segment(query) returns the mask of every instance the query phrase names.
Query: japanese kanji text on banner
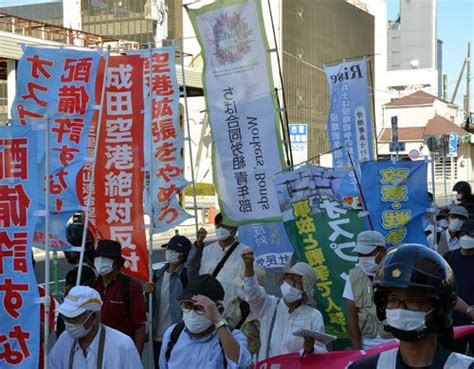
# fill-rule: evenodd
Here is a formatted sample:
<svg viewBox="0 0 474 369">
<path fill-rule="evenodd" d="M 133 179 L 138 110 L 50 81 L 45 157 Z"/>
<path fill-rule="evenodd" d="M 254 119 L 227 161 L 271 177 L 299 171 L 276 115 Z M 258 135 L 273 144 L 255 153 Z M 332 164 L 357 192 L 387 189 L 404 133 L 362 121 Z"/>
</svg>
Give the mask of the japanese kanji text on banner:
<svg viewBox="0 0 474 369">
<path fill-rule="evenodd" d="M 345 283 L 349 270 L 353 268 L 357 258 L 352 252 L 357 234 L 364 229 L 363 222 L 359 216 L 358 211 L 344 207 L 336 195 L 345 176 L 345 172 L 311 165 L 306 165 L 299 169 L 277 175 L 275 181 L 285 227 L 289 238 L 293 245 L 299 260 L 307 262 L 315 271 L 318 281 L 315 296 L 318 308 L 323 315 L 325 324 L 326 332 L 335 335 L 339 338 L 335 345 L 341 348 L 349 346 L 346 313 L 346 304 L 342 296 Z"/>
<path fill-rule="evenodd" d="M 122 255 L 126 259 L 125 268 L 127 273 L 140 279 L 148 280 L 148 257 L 144 225 L 143 196 L 143 169 L 144 165 L 143 152 L 143 122 L 144 118 L 143 109 L 143 64 L 139 55 L 111 57 L 106 73 L 106 86 L 102 127 L 98 143 L 99 149 L 96 166 L 103 169 L 102 173 L 96 176 L 95 188 L 96 202 L 96 218 L 98 230 L 102 237 L 118 241 L 122 246 Z"/>
<path fill-rule="evenodd" d="M 390 161 L 371 161 L 361 164 L 362 177 L 361 184 L 362 190 L 372 222 L 376 231 L 383 234 L 389 247 L 397 246 L 403 243 L 415 243 L 426 244 L 426 238 L 422 222 L 428 208 L 427 171 L 427 162 L 409 162 L 402 161 L 394 163 Z"/>
<path fill-rule="evenodd" d="M 0 312 L 0 368 L 7 368 L 38 369 L 40 343 L 39 330 L 40 306 L 38 302 L 38 289 L 32 263 L 32 251 L 31 246 L 35 224 L 35 213 L 37 209 L 38 190 L 39 186 L 37 171 L 37 135 L 42 134 L 28 127 L 1 127 L 0 132 L 0 298 L 2 305 Z"/>
<path fill-rule="evenodd" d="M 227 1 L 214 3 L 199 9 L 188 9 L 192 21 L 202 49 L 205 65 L 203 78 L 214 146 L 213 161 L 214 176 L 221 209 L 227 221 L 234 224 L 257 223 L 263 221 L 280 220 L 281 215 L 271 177 L 282 169 L 282 146 L 277 109 L 276 98 L 271 77 L 271 71 L 261 11 L 260 1 L 255 0 Z"/>
<path fill-rule="evenodd" d="M 333 151 L 333 166 L 337 169 L 352 167 L 349 158 L 345 151 L 349 152 L 355 163 L 371 160 L 373 156 L 373 145 L 370 108 L 368 90 L 367 65 L 366 58 L 349 62 L 343 62 L 335 66 L 325 67 L 330 97 L 330 109 L 328 115 L 328 132 L 330 147 Z M 335 150 L 343 145 L 346 150 Z"/>
</svg>

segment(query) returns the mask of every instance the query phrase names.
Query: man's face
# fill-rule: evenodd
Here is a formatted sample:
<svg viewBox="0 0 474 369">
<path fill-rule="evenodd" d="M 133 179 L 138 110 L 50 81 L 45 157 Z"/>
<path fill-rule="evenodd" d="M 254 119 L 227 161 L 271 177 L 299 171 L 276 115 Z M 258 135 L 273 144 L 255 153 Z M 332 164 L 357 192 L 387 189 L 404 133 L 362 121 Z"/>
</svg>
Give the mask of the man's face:
<svg viewBox="0 0 474 369">
<path fill-rule="evenodd" d="M 414 290 L 404 289 L 395 289 L 388 294 L 387 303 L 387 309 L 404 309 L 408 310 L 417 311 L 428 312 L 434 308 L 434 298 L 429 296 L 424 292 Z"/>
<path fill-rule="evenodd" d="M 95 323 L 96 319 L 96 313 L 90 312 L 91 311 L 87 311 L 76 317 L 72 318 L 68 318 L 64 316 L 63 317 L 64 321 L 71 324 L 78 325 L 83 325 L 85 329 L 88 329 Z"/>
<path fill-rule="evenodd" d="M 386 255 L 386 251 L 385 248 L 381 247 L 377 247 L 377 248 L 373 250 L 370 254 L 358 254 L 359 259 L 360 258 L 367 257 L 375 257 L 375 261 L 377 264 L 381 264 L 380 263 L 385 256 Z"/>
</svg>

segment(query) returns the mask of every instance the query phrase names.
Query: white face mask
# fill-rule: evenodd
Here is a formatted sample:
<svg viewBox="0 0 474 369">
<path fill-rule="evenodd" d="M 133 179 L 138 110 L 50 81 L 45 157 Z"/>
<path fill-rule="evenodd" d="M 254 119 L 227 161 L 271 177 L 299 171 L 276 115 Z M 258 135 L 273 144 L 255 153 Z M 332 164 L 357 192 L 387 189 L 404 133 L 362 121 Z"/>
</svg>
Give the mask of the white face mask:
<svg viewBox="0 0 474 369">
<path fill-rule="evenodd" d="M 94 259 L 94 266 L 99 275 L 106 275 L 112 272 L 113 270 L 113 266 L 114 260 L 112 259 L 107 258 L 99 256 Z"/>
<path fill-rule="evenodd" d="M 227 239 L 232 236 L 232 231 L 229 230 L 221 226 L 221 227 L 216 228 L 216 236 L 219 241 L 222 241 Z"/>
<path fill-rule="evenodd" d="M 474 249 L 474 238 L 466 235 L 464 236 L 462 236 L 459 240 L 461 248 L 466 249 Z"/>
<path fill-rule="evenodd" d="M 82 338 L 86 336 L 91 331 L 92 327 L 92 324 L 88 329 L 84 328 L 84 323 L 89 319 L 92 314 L 91 312 L 83 323 L 75 324 L 74 324 L 64 321 L 66 332 L 72 337 L 76 339 Z"/>
<path fill-rule="evenodd" d="M 165 259 L 167 263 L 172 264 L 178 262 L 179 260 L 180 253 L 177 252 L 173 250 L 166 250 L 165 253 Z"/>
<path fill-rule="evenodd" d="M 392 327 L 398 329 L 405 331 L 420 331 L 426 328 L 426 316 L 431 312 L 415 311 L 404 309 L 396 308 L 398 309 L 386 309 L 387 324 Z"/>
<path fill-rule="evenodd" d="M 358 260 L 358 265 L 366 275 L 371 276 L 375 275 L 378 265 L 375 260 L 375 256 L 370 256 L 372 257 L 359 257 Z"/>
<path fill-rule="evenodd" d="M 460 193 L 459 192 L 456 196 L 456 199 L 459 201 L 461 201 L 463 197 L 464 196 Z"/>
<path fill-rule="evenodd" d="M 183 320 L 186 327 L 191 333 L 200 333 L 206 331 L 212 324 L 205 316 L 197 313 L 193 310 L 188 311 L 183 311 Z"/>
<path fill-rule="evenodd" d="M 459 231 L 461 227 L 464 222 L 463 220 L 459 219 L 452 219 L 450 220 L 449 221 L 449 227 L 448 227 L 451 232 L 455 232 Z"/>
<path fill-rule="evenodd" d="M 304 292 L 300 290 L 294 287 L 293 287 L 286 282 L 284 282 L 280 287 L 283 299 L 287 302 L 290 303 L 295 302 L 301 299 Z"/>
</svg>

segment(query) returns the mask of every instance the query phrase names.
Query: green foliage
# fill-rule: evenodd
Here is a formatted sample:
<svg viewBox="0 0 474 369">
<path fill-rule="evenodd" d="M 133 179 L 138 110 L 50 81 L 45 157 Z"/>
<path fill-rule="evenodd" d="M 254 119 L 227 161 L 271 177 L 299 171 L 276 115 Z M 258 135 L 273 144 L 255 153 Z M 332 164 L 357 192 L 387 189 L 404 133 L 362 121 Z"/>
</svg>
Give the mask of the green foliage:
<svg viewBox="0 0 474 369">
<path fill-rule="evenodd" d="M 196 195 L 199 196 L 214 196 L 215 194 L 215 188 L 214 184 L 204 183 L 196 183 Z M 185 187 L 183 191 L 186 196 L 193 196 L 193 188 L 192 184 L 190 184 L 186 187 Z"/>
</svg>

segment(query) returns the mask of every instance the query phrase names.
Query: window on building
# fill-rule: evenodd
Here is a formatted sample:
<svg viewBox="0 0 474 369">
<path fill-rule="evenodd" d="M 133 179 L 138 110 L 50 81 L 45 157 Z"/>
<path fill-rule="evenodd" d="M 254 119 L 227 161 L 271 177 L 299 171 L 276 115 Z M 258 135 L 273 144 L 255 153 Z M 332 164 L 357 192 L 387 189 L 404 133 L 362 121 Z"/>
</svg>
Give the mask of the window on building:
<svg viewBox="0 0 474 369">
<path fill-rule="evenodd" d="M 437 156 L 435 159 L 435 180 L 442 180 L 446 177 L 447 180 L 457 180 L 458 176 L 457 159 L 456 157 L 448 157 Z M 443 160 L 445 165 L 444 172 L 443 169 Z"/>
</svg>

